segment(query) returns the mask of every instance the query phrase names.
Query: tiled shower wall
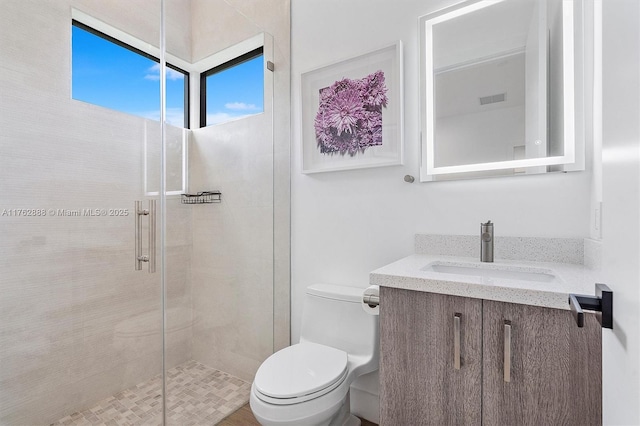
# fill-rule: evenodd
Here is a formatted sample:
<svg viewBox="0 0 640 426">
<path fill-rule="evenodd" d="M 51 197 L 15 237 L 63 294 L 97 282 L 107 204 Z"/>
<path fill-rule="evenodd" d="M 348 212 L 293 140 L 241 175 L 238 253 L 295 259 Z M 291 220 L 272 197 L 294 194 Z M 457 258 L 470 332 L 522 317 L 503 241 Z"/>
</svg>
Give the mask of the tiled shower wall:
<svg viewBox="0 0 640 426">
<path fill-rule="evenodd" d="M 143 173 L 145 135 L 158 134 L 158 123 L 70 99 L 70 39 L 72 6 L 149 42 L 157 45 L 159 4 L 157 0 L 96 2 L 88 0 L 3 0 L 0 16 L 0 94 L 0 157 L 0 209 L 129 209 L 129 216 L 100 217 L 54 216 L 28 217 L 0 216 L 0 317 L 0 425 L 47 424 L 124 388 L 128 388 L 161 372 L 160 309 L 160 275 L 134 270 L 133 235 L 134 230 L 133 201 L 144 198 Z M 190 324 L 190 283 L 191 211 L 174 198 L 168 201 L 168 303 L 171 308 L 169 320 Z M 191 329 L 187 328 L 169 344 L 169 365 L 191 359 Z M 188 27 L 190 15 L 169 3 L 172 14 L 168 27 Z M 190 58 L 190 33 L 182 39 L 169 40 L 170 48 Z M 158 334 L 134 338 L 145 325 L 158 330 Z M 148 144 L 159 144 L 159 139 L 148 137 Z"/>
<path fill-rule="evenodd" d="M 265 113 L 244 119 L 194 131 L 191 149 L 190 185 L 196 192 L 214 188 L 222 192 L 223 202 L 216 205 L 193 205 L 193 223 L 194 227 L 192 268 L 194 311 L 197 321 L 194 325 L 193 359 L 250 381 L 261 362 L 273 352 L 273 157 L 270 133 L 264 130 L 270 128 L 271 113 Z"/>
<path fill-rule="evenodd" d="M 262 361 L 274 351 L 289 344 L 289 259 L 290 223 L 289 160 L 290 130 L 289 125 L 290 91 L 290 0 L 247 1 L 207 0 L 192 0 L 193 62 L 264 32 L 268 33 L 265 51 L 272 50 L 275 72 L 266 76 L 264 113 L 241 120 L 192 131 L 190 154 L 190 191 L 222 190 L 222 204 L 210 206 L 193 206 L 193 254 L 192 281 L 195 321 L 194 325 L 193 354 L 195 360 L 250 381 Z"/>
</svg>

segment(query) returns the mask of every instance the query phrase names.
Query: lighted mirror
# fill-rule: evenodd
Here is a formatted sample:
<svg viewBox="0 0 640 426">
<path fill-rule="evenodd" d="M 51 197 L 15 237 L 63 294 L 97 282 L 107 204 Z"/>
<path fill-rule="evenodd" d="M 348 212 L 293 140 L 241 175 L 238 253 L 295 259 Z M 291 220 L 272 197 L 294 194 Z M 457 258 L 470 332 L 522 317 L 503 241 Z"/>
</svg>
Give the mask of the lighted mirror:
<svg viewBox="0 0 640 426">
<path fill-rule="evenodd" d="M 580 6 L 573 0 L 477 0 L 464 2 L 420 18 L 421 35 L 422 151 L 421 180 L 426 181 L 508 175 L 517 175 L 583 169 L 583 154 L 575 154 L 584 147 L 576 143 L 575 96 L 575 14 Z"/>
</svg>

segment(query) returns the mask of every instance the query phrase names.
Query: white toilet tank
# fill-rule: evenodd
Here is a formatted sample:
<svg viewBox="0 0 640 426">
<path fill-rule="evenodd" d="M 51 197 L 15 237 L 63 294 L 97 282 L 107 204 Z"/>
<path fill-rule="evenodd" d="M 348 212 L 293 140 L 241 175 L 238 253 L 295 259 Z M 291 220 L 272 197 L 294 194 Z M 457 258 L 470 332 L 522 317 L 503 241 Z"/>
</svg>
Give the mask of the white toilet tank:
<svg viewBox="0 0 640 426">
<path fill-rule="evenodd" d="M 300 342 L 309 341 L 340 349 L 353 356 L 377 357 L 378 351 L 378 316 L 367 314 L 363 309 L 361 305 L 364 289 L 352 287 L 327 284 L 316 284 L 307 288 L 304 304 L 301 328 Z"/>
</svg>

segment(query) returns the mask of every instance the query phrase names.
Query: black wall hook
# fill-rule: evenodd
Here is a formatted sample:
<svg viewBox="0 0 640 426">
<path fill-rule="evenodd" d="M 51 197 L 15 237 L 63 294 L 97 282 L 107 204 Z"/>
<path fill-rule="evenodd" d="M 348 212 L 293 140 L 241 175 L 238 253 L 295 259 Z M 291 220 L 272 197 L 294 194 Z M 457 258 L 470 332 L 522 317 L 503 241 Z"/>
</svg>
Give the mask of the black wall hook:
<svg viewBox="0 0 640 426">
<path fill-rule="evenodd" d="M 584 326 L 584 316 L 583 309 L 587 310 L 598 311 L 602 313 L 599 317 L 600 322 L 603 328 L 613 329 L 613 293 L 611 289 L 604 284 L 595 284 L 595 296 L 570 294 L 568 301 L 572 312 L 579 328 Z"/>
</svg>

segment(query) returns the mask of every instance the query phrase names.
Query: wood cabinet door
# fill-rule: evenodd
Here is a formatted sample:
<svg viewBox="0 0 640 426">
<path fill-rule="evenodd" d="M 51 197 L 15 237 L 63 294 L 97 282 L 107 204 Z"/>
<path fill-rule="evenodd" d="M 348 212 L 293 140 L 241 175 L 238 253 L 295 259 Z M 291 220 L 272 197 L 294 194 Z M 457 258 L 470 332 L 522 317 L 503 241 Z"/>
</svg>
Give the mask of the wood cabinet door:
<svg viewBox="0 0 640 426">
<path fill-rule="evenodd" d="M 481 425 L 482 300 L 381 287 L 380 297 L 380 424 L 389 426 L 410 425 Z M 456 369 L 454 363 L 454 314 L 460 314 L 460 369 Z"/>
<path fill-rule="evenodd" d="M 579 329 L 570 311 L 490 301 L 484 300 L 483 305 L 483 425 L 602 425 L 601 384 L 601 327 L 594 314 L 585 314 L 585 327 Z M 510 321 L 510 382 L 505 381 L 505 334 L 505 321 Z"/>
</svg>

